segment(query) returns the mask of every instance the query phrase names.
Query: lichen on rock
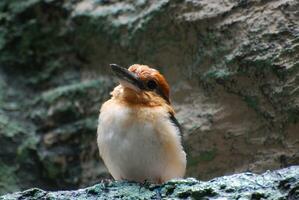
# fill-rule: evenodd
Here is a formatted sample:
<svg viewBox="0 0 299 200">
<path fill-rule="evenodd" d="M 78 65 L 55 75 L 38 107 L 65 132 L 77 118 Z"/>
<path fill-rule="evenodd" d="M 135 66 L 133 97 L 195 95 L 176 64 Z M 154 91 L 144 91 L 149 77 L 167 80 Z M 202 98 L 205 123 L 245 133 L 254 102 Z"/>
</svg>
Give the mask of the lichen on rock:
<svg viewBox="0 0 299 200">
<path fill-rule="evenodd" d="M 297 166 L 292 167 L 270 172 L 270 170 L 261 175 L 250 173 L 235 174 L 235 175 L 216 178 L 206 182 L 200 181 L 193 178 L 174 180 L 169 181 L 161 185 L 145 184 L 123 181 L 111 181 L 107 180 L 93 186 L 87 188 L 71 191 L 65 191 L 49 192 L 35 188 L 24 191 L 6 195 L 0 197 L 1 200 L 28 199 L 53 199 L 57 200 L 70 199 L 228 199 L 232 200 L 237 199 L 250 199 L 254 200 L 261 199 L 275 199 L 279 200 L 288 199 L 299 199 L 299 167 Z"/>
</svg>

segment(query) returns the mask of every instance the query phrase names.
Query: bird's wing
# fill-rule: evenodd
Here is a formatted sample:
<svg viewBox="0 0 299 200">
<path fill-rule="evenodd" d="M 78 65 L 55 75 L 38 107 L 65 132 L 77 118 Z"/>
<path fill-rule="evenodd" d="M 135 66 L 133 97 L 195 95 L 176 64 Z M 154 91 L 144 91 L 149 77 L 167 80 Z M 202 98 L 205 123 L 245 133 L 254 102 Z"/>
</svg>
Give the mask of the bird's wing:
<svg viewBox="0 0 299 200">
<path fill-rule="evenodd" d="M 183 135 L 183 132 L 182 127 L 179 123 L 175 117 L 173 113 L 169 112 L 169 118 L 172 123 L 177 127 L 181 136 Z"/>
</svg>

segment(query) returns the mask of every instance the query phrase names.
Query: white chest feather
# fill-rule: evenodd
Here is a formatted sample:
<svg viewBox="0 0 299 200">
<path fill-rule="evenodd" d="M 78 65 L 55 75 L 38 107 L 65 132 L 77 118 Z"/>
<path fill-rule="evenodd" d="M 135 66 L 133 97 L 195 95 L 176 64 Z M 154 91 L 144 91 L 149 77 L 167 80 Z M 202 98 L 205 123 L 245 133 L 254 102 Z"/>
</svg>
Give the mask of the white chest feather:
<svg viewBox="0 0 299 200">
<path fill-rule="evenodd" d="M 163 182 L 169 179 L 182 177 L 184 175 L 186 163 L 186 156 L 182 148 L 179 135 L 178 130 L 171 122 L 168 118 L 168 113 L 162 108 L 134 108 L 108 102 L 102 107 L 99 119 L 98 134 L 98 143 L 100 154 L 112 176 L 117 180 L 122 179 L 141 181 L 147 180 L 155 182 Z"/>
</svg>

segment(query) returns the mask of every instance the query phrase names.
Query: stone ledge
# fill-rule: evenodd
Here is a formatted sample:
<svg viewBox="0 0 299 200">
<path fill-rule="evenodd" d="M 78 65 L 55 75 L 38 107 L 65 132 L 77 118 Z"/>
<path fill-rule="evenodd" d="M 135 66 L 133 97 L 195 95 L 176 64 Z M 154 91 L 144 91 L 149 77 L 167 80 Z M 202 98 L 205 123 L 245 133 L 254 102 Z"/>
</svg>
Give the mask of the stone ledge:
<svg viewBox="0 0 299 200">
<path fill-rule="evenodd" d="M 137 183 L 124 181 L 103 181 L 100 183 L 87 188 L 70 191 L 62 191 L 48 192 L 37 188 L 33 188 L 22 192 L 18 192 L 1 196 L 0 200 L 23 199 L 94 199 L 217 199 L 221 200 L 230 199 L 278 199 L 282 200 L 293 199 L 299 199 L 299 166 L 294 166 L 274 171 L 268 171 L 261 175 L 250 173 L 244 173 L 220 177 L 205 182 L 190 178 L 170 181 L 162 185 L 141 185 Z"/>
</svg>

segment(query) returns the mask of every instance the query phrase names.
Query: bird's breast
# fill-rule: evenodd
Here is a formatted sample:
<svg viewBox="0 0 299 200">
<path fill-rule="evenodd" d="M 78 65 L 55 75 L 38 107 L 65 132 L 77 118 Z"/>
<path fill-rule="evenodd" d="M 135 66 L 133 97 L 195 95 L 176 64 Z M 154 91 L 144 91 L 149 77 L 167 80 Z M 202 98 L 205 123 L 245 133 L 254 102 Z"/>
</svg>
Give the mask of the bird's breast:
<svg viewBox="0 0 299 200">
<path fill-rule="evenodd" d="M 121 179 L 123 178 L 135 180 L 141 180 L 147 177 L 156 177 L 161 176 L 162 173 L 173 154 L 179 154 L 182 150 L 178 133 L 178 131 L 172 123 L 168 119 L 168 114 L 166 110 L 161 107 L 152 108 L 146 107 L 130 107 L 112 102 L 107 101 L 102 107 L 99 119 L 98 134 L 98 143 L 101 155 L 106 165 L 113 176 L 117 179 Z M 152 166 L 154 162 L 156 166 Z"/>
<path fill-rule="evenodd" d="M 101 110 L 99 121 L 101 126 L 107 130 L 105 131 L 113 130 L 117 131 L 121 133 L 134 133 L 143 130 L 140 134 L 145 131 L 154 131 L 154 129 L 158 128 L 159 124 L 164 120 L 167 124 L 167 112 L 161 107 L 152 108 L 150 107 L 138 107 L 128 106 L 116 103 L 109 103 L 108 101 L 108 105 L 104 104 Z"/>
<path fill-rule="evenodd" d="M 109 144 L 109 148 L 119 149 L 134 148 L 143 150 L 146 148 L 159 148 L 154 145 L 160 145 L 159 128 L 160 130 L 159 124 L 163 118 L 163 117 L 159 111 L 154 111 L 150 108 L 134 108 L 122 105 L 115 104 L 108 109 L 105 107 L 102 108 L 99 120 L 99 131 L 102 136 L 102 140 Z"/>
</svg>

